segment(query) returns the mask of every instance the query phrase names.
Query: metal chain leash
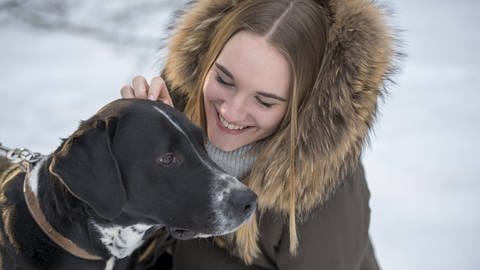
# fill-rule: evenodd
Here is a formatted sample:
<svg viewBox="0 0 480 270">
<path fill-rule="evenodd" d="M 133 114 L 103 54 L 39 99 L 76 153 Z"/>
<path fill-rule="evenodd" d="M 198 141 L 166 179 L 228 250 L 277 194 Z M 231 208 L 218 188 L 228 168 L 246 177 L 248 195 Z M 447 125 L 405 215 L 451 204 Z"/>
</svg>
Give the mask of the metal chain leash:
<svg viewBox="0 0 480 270">
<path fill-rule="evenodd" d="M 30 164 L 31 164 L 38 162 L 41 158 L 42 160 L 43 155 L 37 152 L 34 152 L 28 149 L 24 148 L 16 148 L 12 149 L 5 146 L 0 142 L 0 155 L 5 157 L 11 161 L 13 163 L 17 163 L 26 162 Z"/>
</svg>

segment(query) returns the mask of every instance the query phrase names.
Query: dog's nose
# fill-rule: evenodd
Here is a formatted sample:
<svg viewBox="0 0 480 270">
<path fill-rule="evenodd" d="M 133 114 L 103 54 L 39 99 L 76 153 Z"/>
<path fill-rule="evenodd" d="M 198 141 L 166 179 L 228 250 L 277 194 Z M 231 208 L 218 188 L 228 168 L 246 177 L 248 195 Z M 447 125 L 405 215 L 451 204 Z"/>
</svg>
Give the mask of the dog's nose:
<svg viewBox="0 0 480 270">
<path fill-rule="evenodd" d="M 239 216 L 247 218 L 248 217 L 256 210 L 257 195 L 253 192 L 250 190 L 244 190 L 237 192 L 233 192 L 231 196 L 231 202 Z"/>
</svg>

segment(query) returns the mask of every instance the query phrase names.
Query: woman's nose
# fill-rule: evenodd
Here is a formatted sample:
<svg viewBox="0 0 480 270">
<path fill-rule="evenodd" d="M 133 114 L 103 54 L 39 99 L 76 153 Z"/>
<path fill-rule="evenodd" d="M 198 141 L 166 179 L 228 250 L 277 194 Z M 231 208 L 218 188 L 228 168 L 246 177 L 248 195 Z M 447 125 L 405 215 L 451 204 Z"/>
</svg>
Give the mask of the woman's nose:
<svg viewBox="0 0 480 270">
<path fill-rule="evenodd" d="M 234 95 L 225 100 L 221 107 L 221 113 L 224 118 L 228 121 L 233 123 L 245 120 L 248 114 L 248 108 L 246 100 L 246 98 L 240 95 Z"/>
</svg>

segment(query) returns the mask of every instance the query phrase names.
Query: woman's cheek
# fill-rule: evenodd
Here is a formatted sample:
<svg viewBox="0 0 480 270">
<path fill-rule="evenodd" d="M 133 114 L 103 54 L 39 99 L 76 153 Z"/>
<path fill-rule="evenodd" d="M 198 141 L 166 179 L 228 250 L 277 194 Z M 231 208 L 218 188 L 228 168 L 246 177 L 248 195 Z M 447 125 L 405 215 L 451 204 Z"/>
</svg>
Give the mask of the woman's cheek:
<svg viewBox="0 0 480 270">
<path fill-rule="evenodd" d="M 206 82 L 204 89 L 204 95 L 208 100 L 212 102 L 214 101 L 223 100 L 227 98 L 228 96 L 226 89 L 223 89 L 221 85 L 213 78 Z"/>
<path fill-rule="evenodd" d="M 278 108 L 278 110 L 272 111 L 270 115 L 266 118 L 269 120 L 265 123 L 271 131 L 273 133 L 278 127 L 282 121 L 285 116 L 286 112 L 286 106 L 283 108 Z"/>
<path fill-rule="evenodd" d="M 205 97 L 209 99 L 211 99 L 219 93 L 219 87 L 215 82 L 215 77 L 214 79 L 212 75 L 209 75 L 206 80 L 204 85 L 203 92 Z"/>
</svg>

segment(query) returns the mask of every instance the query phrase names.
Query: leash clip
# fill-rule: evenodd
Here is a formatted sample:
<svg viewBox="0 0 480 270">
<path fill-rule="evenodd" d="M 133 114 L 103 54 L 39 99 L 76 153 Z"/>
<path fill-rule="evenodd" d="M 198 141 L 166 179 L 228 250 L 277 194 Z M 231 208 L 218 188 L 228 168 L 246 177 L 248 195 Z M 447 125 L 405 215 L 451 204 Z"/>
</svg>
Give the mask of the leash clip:
<svg viewBox="0 0 480 270">
<path fill-rule="evenodd" d="M 3 145 L 0 141 L 0 150 L 6 154 L 1 154 L 5 156 L 5 157 L 13 163 L 24 163 L 33 164 L 37 162 L 42 159 L 43 155 L 37 152 L 34 152 L 28 149 L 24 148 L 19 148 L 11 149 L 7 147 L 3 146 Z"/>
</svg>

